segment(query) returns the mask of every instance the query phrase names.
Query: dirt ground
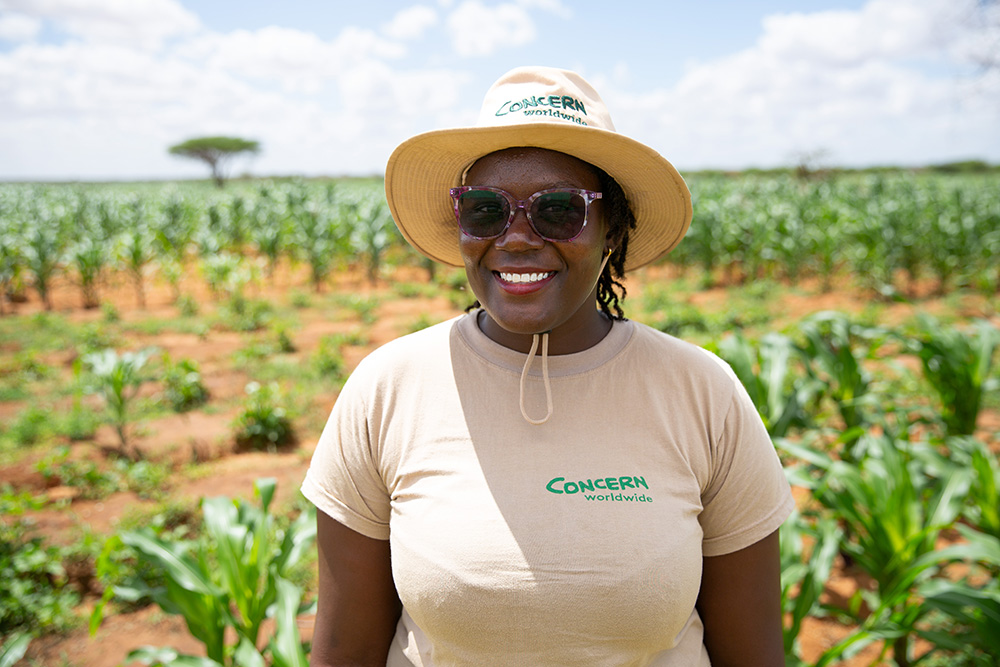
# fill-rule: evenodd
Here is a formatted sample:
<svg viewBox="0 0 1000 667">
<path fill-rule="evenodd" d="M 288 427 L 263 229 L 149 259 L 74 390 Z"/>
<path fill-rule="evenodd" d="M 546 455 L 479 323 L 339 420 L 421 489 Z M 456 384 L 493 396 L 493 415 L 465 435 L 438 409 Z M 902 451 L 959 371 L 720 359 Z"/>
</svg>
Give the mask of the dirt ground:
<svg viewBox="0 0 1000 667">
<path fill-rule="evenodd" d="M 196 459 L 202 461 L 195 476 L 178 474 L 170 497 L 189 499 L 220 495 L 249 498 L 256 477 L 278 477 L 278 503 L 293 497 L 306 471 L 319 430 L 299 432 L 296 447 L 274 454 L 239 451 L 232 439 L 233 411 L 197 411 L 144 422 L 135 444 L 145 457 L 181 465 Z M 63 635 L 50 635 L 32 642 L 27 658 L 36 664 L 59 666 L 114 667 L 122 664 L 129 650 L 142 645 L 173 646 L 183 652 L 199 654 L 200 644 L 189 635 L 180 617 L 166 616 L 154 606 L 131 613 L 109 615 L 95 638 L 89 637 L 85 626 Z M 98 534 L 111 534 L 124 514 L 154 503 L 130 493 L 119 493 L 98 501 L 76 498 L 72 488 L 46 488 L 46 480 L 35 470 L 39 456 L 28 456 L 2 470 L 0 481 L 35 492 L 47 492 L 50 498 L 67 498 L 68 504 L 30 512 L 36 531 L 52 544 L 68 544 L 77 539 L 84 528 Z M 196 360 L 214 401 L 242 396 L 249 376 L 231 368 L 230 353 L 243 344 L 239 334 L 213 330 L 206 336 L 176 333 L 135 337 L 128 346 L 155 345 L 175 357 Z M 368 329 L 369 343 L 364 349 L 350 352 L 346 362 L 353 369 L 365 352 L 396 337 L 419 316 L 437 322 L 460 312 L 445 299 L 392 297 L 391 282 L 371 286 L 358 275 L 346 274 L 336 278 L 333 290 L 383 296 L 375 324 Z M 166 286 L 154 285 L 148 292 L 146 310 L 137 310 L 131 288 L 122 281 L 104 288 L 101 300 L 115 304 L 124 319 L 176 319 L 178 311 Z M 869 301 L 866 295 L 846 287 L 827 293 L 812 288 L 789 297 L 783 311 L 789 322 L 825 308 L 860 313 Z M 810 661 L 847 634 L 849 629 L 831 620 L 808 618 L 800 636 L 803 657 Z M 349 331 L 355 324 L 324 319 L 322 311 L 307 309 L 295 338 L 300 350 L 311 350 L 323 335 Z M 54 310 L 76 322 L 97 321 L 103 316 L 100 310 L 82 310 L 78 291 L 70 284 L 59 284 L 53 295 Z M 825 592 L 829 601 L 844 600 L 867 581 L 840 563 Z M 73 457 L 100 457 L 116 445 L 113 431 L 102 426 L 93 440 L 73 444 Z M 305 277 L 285 270 L 255 296 L 285 300 L 290 286 L 305 292 Z M 646 270 L 629 283 L 630 301 L 645 283 L 672 279 L 670 268 Z M 728 290 L 721 288 L 702 291 L 691 299 L 695 305 L 711 308 L 725 302 Z M 843 665 L 854 667 L 873 664 L 879 648 L 873 647 Z M 42 307 L 32 293 L 27 302 L 12 305 L 17 314 L 37 313 Z M 324 415 L 334 403 L 336 391 L 318 398 L 312 409 Z M 984 428 L 994 435 L 1000 428 L 1000 418 L 992 412 L 984 416 Z M 0 403 L 0 419 L 8 419 L 24 406 L 16 403 Z M 211 298 L 193 282 L 183 290 L 207 304 Z M 312 619 L 303 617 L 299 623 L 305 637 L 310 636 Z M 903 307 L 888 310 L 888 317 L 901 319 L 907 315 Z M 394 279 L 425 279 L 415 270 Z M 96 601 L 93 591 L 84 601 L 85 610 Z M 937 303 L 929 299 L 923 307 L 933 311 Z M 983 309 L 975 302 L 969 306 L 970 314 Z M 54 361 L 67 364 L 69 358 Z"/>
</svg>

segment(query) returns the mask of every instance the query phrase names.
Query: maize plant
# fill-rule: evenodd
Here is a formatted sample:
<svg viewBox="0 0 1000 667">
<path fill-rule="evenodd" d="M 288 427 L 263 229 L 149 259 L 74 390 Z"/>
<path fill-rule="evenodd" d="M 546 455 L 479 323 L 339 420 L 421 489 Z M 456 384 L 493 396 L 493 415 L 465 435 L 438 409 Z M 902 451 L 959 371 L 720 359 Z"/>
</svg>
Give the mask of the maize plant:
<svg viewBox="0 0 1000 667">
<path fill-rule="evenodd" d="M 825 517 L 811 525 L 796 510 L 780 527 L 781 579 L 781 605 L 786 621 L 783 631 L 784 648 L 787 667 L 799 667 L 807 664 L 801 660 L 798 638 L 804 618 L 817 615 L 820 607 L 819 600 L 832 570 L 840 537 L 840 531 L 834 519 Z M 812 544 L 808 549 L 806 543 Z"/>
<path fill-rule="evenodd" d="M 373 198 L 366 201 L 347 205 L 345 219 L 353 230 L 351 243 L 357 253 L 364 257 L 368 281 L 374 285 L 377 280 L 385 253 L 399 237 L 384 198 Z"/>
<path fill-rule="evenodd" d="M 944 444 L 949 453 L 949 457 L 954 463 L 970 470 L 973 476 L 973 480 L 964 511 L 964 517 L 968 524 L 980 532 L 1000 540 L 1000 462 L 985 444 L 971 437 L 965 436 L 944 439 Z"/>
<path fill-rule="evenodd" d="M 183 265 L 188 246 L 191 242 L 196 228 L 191 204 L 182 199 L 176 192 L 171 192 L 163 203 L 158 214 L 152 218 L 154 235 L 160 253 Z M 141 200 L 135 198 L 136 206 L 141 205 Z"/>
<path fill-rule="evenodd" d="M 307 659 L 297 630 L 296 617 L 303 612 L 301 590 L 287 578 L 314 541 L 316 533 L 315 510 L 311 508 L 298 516 L 284 531 L 279 530 L 269 509 L 276 490 L 275 479 L 258 479 L 254 486 L 259 506 L 223 497 L 203 499 L 204 536 L 200 539 L 174 541 L 157 536 L 149 527 L 120 534 L 121 541 L 131 547 L 165 579 L 165 586 L 137 592 L 123 587 L 106 592 L 103 602 L 118 594 L 130 599 L 147 593 L 167 613 L 182 616 L 191 634 L 204 645 L 206 658 L 183 655 L 170 648 L 145 647 L 130 652 L 129 659 L 166 667 L 196 665 L 204 667 L 249 667 L 270 664 L 280 667 L 306 667 Z M 262 624 L 268 617 L 276 620 L 276 632 L 260 652 Z M 99 626 L 103 606 L 94 614 L 92 632 Z"/>
<path fill-rule="evenodd" d="M 0 230 L 0 317 L 6 313 L 4 303 L 20 273 L 24 262 L 19 238 L 12 233 Z"/>
<path fill-rule="evenodd" d="M 263 189 L 252 213 L 253 223 L 249 231 L 250 240 L 258 253 L 267 258 L 266 275 L 271 277 L 288 242 L 289 230 L 286 217 L 278 209 L 278 203 L 271 199 L 268 189 Z"/>
<path fill-rule="evenodd" d="M 796 375 L 794 368 L 794 349 L 791 339 L 781 334 L 773 333 L 765 335 L 756 349 L 738 332 L 720 341 L 718 348 L 719 355 L 728 362 L 748 392 L 771 437 L 783 437 L 794 427 L 805 427 L 809 422 L 805 409 L 815 395 L 815 385 L 807 379 Z"/>
<path fill-rule="evenodd" d="M 907 342 L 920 359 L 925 379 L 931 384 L 940 401 L 942 421 L 948 435 L 970 435 L 974 433 L 984 391 L 995 386 L 995 381 L 990 378 L 995 353 L 1000 341 L 1000 330 L 987 321 L 980 319 L 969 333 L 956 328 L 945 327 L 929 316 L 921 316 L 919 320 L 920 330 Z"/>
<path fill-rule="evenodd" d="M 138 307 L 144 310 L 146 306 L 145 287 L 145 277 L 146 267 L 156 258 L 153 242 L 153 235 L 142 218 L 132 219 L 132 224 L 118 236 L 116 243 L 116 256 L 120 264 L 127 273 L 132 282 Z"/>
<path fill-rule="evenodd" d="M 101 395 L 110 420 L 119 438 L 119 453 L 127 458 L 129 440 L 127 431 L 131 415 L 133 401 L 144 379 L 141 370 L 153 353 L 151 349 L 119 354 L 114 349 L 106 349 L 102 351 L 89 354 L 84 357 L 84 364 L 89 367 L 93 381 L 91 392 Z"/>
<path fill-rule="evenodd" d="M 993 667 L 1000 650 L 1000 587 L 997 577 L 1000 572 L 1000 538 L 978 532 L 961 524 L 957 528 L 967 542 L 959 546 L 949 547 L 945 551 L 985 568 L 990 576 L 983 585 L 981 576 L 977 582 L 969 575 L 958 580 L 936 579 L 928 581 L 919 588 L 919 596 L 922 600 L 919 611 L 928 622 L 918 630 L 918 635 L 933 647 L 922 659 L 945 652 L 951 660 L 948 664 L 972 665 L 976 667 Z M 931 623 L 935 615 L 945 617 L 946 622 Z"/>
<path fill-rule="evenodd" d="M 59 228 L 58 220 L 48 212 L 43 213 L 41 209 L 35 209 L 35 216 L 37 223 L 26 230 L 23 251 L 26 266 L 33 276 L 33 281 L 46 310 L 52 310 L 50 291 L 52 279 L 60 268 L 60 262 L 65 240 Z"/>
<path fill-rule="evenodd" d="M 853 461 L 857 458 L 854 448 L 861 434 L 874 419 L 867 413 L 877 406 L 871 387 L 871 377 L 862 364 L 862 360 L 871 357 L 886 334 L 853 323 L 842 313 L 828 311 L 813 315 L 799 324 L 799 331 L 805 342 L 798 348 L 809 374 L 815 381 L 814 386 L 823 388 L 823 392 L 832 399 L 843 423 L 842 451 L 841 456 L 844 460 Z"/>
<path fill-rule="evenodd" d="M 109 263 L 110 257 L 108 245 L 104 241 L 89 234 L 84 233 L 78 240 L 69 247 L 66 256 L 69 264 L 74 268 L 82 296 L 82 304 L 85 309 L 97 308 L 100 304 L 99 291 L 99 284 L 103 273 Z"/>
<path fill-rule="evenodd" d="M 313 201 L 292 209 L 296 245 L 300 256 L 306 260 L 310 267 L 310 281 L 315 292 L 320 292 L 324 282 L 331 272 L 338 258 L 344 256 L 349 252 L 348 248 L 350 229 L 346 224 L 342 224 L 340 217 L 325 208 L 321 208 Z"/>
<path fill-rule="evenodd" d="M 911 666 L 910 650 L 921 615 L 916 593 L 919 584 L 936 575 L 942 566 L 955 559 L 974 556 L 974 550 L 955 547 L 951 552 L 938 552 L 936 543 L 941 531 L 954 525 L 971 484 L 971 473 L 967 468 L 951 465 L 942 456 L 935 464 L 949 471 L 945 476 L 928 475 L 919 463 L 931 454 L 915 451 L 923 447 L 881 436 L 865 435 L 864 456 L 858 464 L 849 464 L 790 441 L 778 441 L 776 445 L 813 466 L 812 483 L 813 495 L 843 526 L 845 536 L 839 547 L 874 583 L 874 590 L 860 590 L 846 612 L 857 628 L 851 635 L 824 653 L 816 667 L 825 667 L 873 641 L 883 641 L 883 654 L 891 647 L 898 667 Z M 808 477 L 799 475 L 799 482 Z"/>
</svg>

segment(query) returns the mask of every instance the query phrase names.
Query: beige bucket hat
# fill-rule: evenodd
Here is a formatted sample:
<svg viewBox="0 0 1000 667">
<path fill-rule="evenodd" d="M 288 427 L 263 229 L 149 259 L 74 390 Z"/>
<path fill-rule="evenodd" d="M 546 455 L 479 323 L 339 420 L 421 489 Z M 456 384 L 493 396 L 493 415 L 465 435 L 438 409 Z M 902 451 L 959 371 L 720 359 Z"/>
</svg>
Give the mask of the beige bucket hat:
<svg viewBox="0 0 1000 667">
<path fill-rule="evenodd" d="M 519 67 L 505 74 L 487 91 L 477 124 L 471 127 L 444 129 L 420 134 L 401 143 L 390 156 L 386 169 L 385 186 L 388 204 L 398 228 L 411 245 L 428 258 L 448 265 L 463 266 L 449 188 L 461 185 L 462 176 L 471 164 L 484 155 L 507 148 L 527 146 L 545 148 L 569 154 L 603 169 L 621 185 L 636 217 L 637 227 L 630 232 L 626 271 L 635 269 L 661 258 L 680 242 L 691 223 L 692 209 L 689 189 L 675 168 L 655 150 L 616 131 L 602 98 L 578 73 L 549 67 Z"/>
</svg>

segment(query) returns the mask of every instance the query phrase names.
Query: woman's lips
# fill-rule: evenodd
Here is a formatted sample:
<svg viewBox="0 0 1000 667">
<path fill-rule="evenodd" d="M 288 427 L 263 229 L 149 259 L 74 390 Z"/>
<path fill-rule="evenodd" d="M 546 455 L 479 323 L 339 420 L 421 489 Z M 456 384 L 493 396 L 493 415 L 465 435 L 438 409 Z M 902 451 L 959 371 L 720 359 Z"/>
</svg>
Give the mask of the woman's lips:
<svg viewBox="0 0 1000 667">
<path fill-rule="evenodd" d="M 549 281 L 553 278 L 556 272 L 552 271 L 518 272 L 494 271 L 493 273 L 502 289 L 513 294 L 524 294 L 532 292 L 541 288 Z"/>
</svg>

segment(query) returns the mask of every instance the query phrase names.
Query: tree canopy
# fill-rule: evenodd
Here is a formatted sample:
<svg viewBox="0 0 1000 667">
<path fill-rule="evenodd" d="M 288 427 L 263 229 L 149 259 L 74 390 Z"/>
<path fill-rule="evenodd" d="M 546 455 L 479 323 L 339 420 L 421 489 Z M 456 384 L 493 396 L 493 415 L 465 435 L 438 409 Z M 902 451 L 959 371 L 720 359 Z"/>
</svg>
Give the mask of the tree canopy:
<svg viewBox="0 0 1000 667">
<path fill-rule="evenodd" d="M 225 166 L 231 158 L 242 153 L 257 153 L 261 149 L 258 141 L 235 137 L 215 136 L 193 138 L 170 147 L 168 153 L 203 161 L 210 166 L 213 180 L 219 187 L 223 187 L 225 176 Z"/>
</svg>

